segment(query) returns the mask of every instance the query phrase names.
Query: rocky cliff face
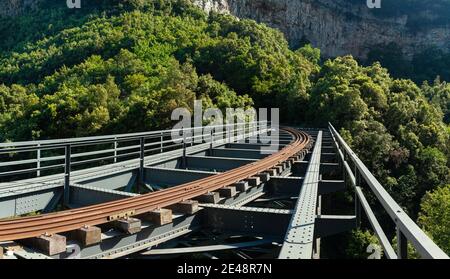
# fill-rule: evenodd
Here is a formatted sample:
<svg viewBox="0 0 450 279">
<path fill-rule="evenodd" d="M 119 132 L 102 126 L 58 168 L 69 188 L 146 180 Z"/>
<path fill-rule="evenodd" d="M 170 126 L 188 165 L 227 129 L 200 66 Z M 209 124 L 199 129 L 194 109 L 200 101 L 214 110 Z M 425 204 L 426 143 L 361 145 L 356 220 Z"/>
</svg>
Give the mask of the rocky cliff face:
<svg viewBox="0 0 450 279">
<path fill-rule="evenodd" d="M 25 10 L 30 8 L 33 9 L 37 7 L 38 5 L 42 0 L 0 0 L 0 17 L 12 16 L 16 16 L 20 14 Z"/>
<path fill-rule="evenodd" d="M 281 30 L 286 36 L 291 46 L 296 47 L 303 41 L 307 40 L 320 49 L 325 56 L 334 56 L 351 54 L 359 58 L 365 58 L 370 49 L 377 45 L 396 43 L 403 51 L 406 56 L 410 57 L 418 51 L 431 45 L 444 49 L 450 49 L 450 26 L 440 26 L 430 27 L 422 31 L 412 30 L 407 26 L 409 16 L 401 16 L 386 18 L 376 17 L 367 6 L 365 0 L 357 1 L 341 0 L 192 0 L 207 12 L 214 11 L 232 14 L 240 18 L 250 18 Z"/>
<path fill-rule="evenodd" d="M 324 56 L 334 56 L 351 54 L 359 58 L 365 58 L 370 49 L 377 45 L 383 45 L 395 42 L 403 51 L 405 55 L 410 57 L 415 53 L 429 46 L 433 45 L 446 50 L 450 49 L 450 26 L 441 26 L 427 27 L 419 31 L 408 28 L 408 16 L 399 16 L 387 18 L 376 17 L 366 5 L 366 0 L 190 0 L 208 12 L 215 11 L 231 14 L 240 18 L 250 18 L 281 30 L 286 36 L 291 46 L 296 47 L 300 45 L 302 41 L 309 41 L 316 47 L 320 48 Z M 30 8 L 36 8 L 42 0 L 0 0 L 0 17 L 9 16 L 15 16 Z"/>
</svg>

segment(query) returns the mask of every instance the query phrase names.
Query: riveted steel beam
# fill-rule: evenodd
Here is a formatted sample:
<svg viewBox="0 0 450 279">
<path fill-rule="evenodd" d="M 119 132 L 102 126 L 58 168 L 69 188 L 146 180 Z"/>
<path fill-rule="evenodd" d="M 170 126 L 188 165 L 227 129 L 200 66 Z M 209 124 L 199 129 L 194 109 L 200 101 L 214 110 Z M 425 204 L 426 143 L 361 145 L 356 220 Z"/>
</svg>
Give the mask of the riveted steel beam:
<svg viewBox="0 0 450 279">
<path fill-rule="evenodd" d="M 209 171 L 213 170 L 222 172 L 243 166 L 244 165 L 252 163 L 258 161 L 255 159 L 248 159 L 240 158 L 242 159 L 232 158 L 219 157 L 199 156 L 186 156 L 186 162 L 187 168 L 191 170 L 202 170 Z"/>
<path fill-rule="evenodd" d="M 106 189 L 83 185 L 76 184 L 70 186 L 70 201 L 69 203 L 72 208 L 87 206 L 117 200 L 131 197 L 138 196 L 138 194 L 129 193 L 125 192 Z"/>
<path fill-rule="evenodd" d="M 203 226 L 212 229 L 217 232 L 230 232 L 243 234 L 247 235 L 268 237 L 279 240 L 282 240 L 284 236 L 283 228 L 287 228 L 292 213 L 290 210 L 286 210 L 262 208 L 246 207 L 219 205 L 213 205 L 209 204 L 204 206 L 204 211 L 205 217 Z"/>
<path fill-rule="evenodd" d="M 263 154 L 260 150 L 238 149 L 233 149 L 229 148 L 225 149 L 214 148 L 210 151 L 212 152 L 207 155 L 214 157 L 220 157 L 237 158 L 258 159 L 262 159 L 268 156 L 268 154 Z"/>
<path fill-rule="evenodd" d="M 318 188 L 320 177 L 320 161 L 321 155 L 322 133 L 323 132 L 319 131 L 311 158 L 294 212 L 285 236 L 285 239 L 280 253 L 279 258 L 284 259 L 311 259 L 313 253 L 314 231 L 317 207 Z"/>
<path fill-rule="evenodd" d="M 217 174 L 217 172 L 197 171 L 177 169 L 164 168 L 150 167 L 145 167 L 145 183 L 150 185 L 167 186 L 181 185 L 180 184 L 186 183 L 208 177 Z"/>
</svg>

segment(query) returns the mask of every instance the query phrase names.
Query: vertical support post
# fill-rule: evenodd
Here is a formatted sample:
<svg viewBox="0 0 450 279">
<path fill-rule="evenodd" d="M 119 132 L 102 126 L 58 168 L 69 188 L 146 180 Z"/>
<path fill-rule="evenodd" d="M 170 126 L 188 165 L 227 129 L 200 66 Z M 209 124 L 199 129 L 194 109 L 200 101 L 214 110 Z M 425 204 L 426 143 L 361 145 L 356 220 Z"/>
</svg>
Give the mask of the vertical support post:
<svg viewBox="0 0 450 279">
<path fill-rule="evenodd" d="M 234 141 L 235 125 L 235 123 L 233 122 L 230 127 L 229 139 L 229 143 L 233 143 Z"/>
<path fill-rule="evenodd" d="M 355 212 L 357 227 L 360 228 L 361 224 L 361 203 L 356 191 L 355 192 Z M 356 186 L 360 186 L 361 188 L 361 177 L 359 171 L 355 164 L 354 171 Z"/>
<path fill-rule="evenodd" d="M 408 258 L 408 254 L 407 250 L 408 242 L 407 238 L 405 236 L 397 226 L 397 251 L 398 259 L 406 259 Z"/>
<path fill-rule="evenodd" d="M 64 170 L 65 170 L 64 190 L 63 204 L 66 205 L 70 204 L 69 203 L 70 185 L 71 162 L 71 145 L 69 144 L 68 143 L 65 147 L 65 166 Z"/>
<path fill-rule="evenodd" d="M 361 203 L 359 198 L 355 190 L 355 198 L 354 196 L 355 202 L 355 208 L 356 224 L 357 228 L 360 228 L 361 224 Z"/>
<path fill-rule="evenodd" d="M 186 168 L 186 131 L 187 130 L 183 129 L 183 149 L 182 164 L 182 168 Z"/>
<path fill-rule="evenodd" d="M 347 171 L 345 167 L 345 163 L 347 159 L 347 155 L 345 150 L 342 150 L 343 154 L 342 166 L 343 178 L 345 184 L 347 187 L 347 173 L 346 173 Z"/>
<path fill-rule="evenodd" d="M 261 125 L 259 121 L 256 125 L 257 134 L 256 139 L 256 143 L 259 143 L 260 141 L 260 136 L 262 132 L 261 129 Z"/>
<path fill-rule="evenodd" d="M 118 145 L 117 138 L 116 136 L 114 139 L 114 163 L 117 163 L 117 149 Z"/>
<path fill-rule="evenodd" d="M 320 248 L 321 238 L 317 237 L 313 243 L 313 259 L 320 259 Z M 316 214 L 320 216 L 322 211 L 322 197 L 323 196 L 319 195 L 317 201 L 317 210 Z M 322 180 L 322 176 L 320 174 L 320 180 Z"/>
<path fill-rule="evenodd" d="M 145 156 L 145 139 L 146 138 L 142 137 L 140 139 L 140 162 L 139 175 L 139 179 L 137 187 L 137 191 L 139 194 L 142 185 L 144 184 L 144 174 Z"/>
<path fill-rule="evenodd" d="M 211 139 L 210 144 L 210 154 L 212 154 L 213 144 L 213 133 L 211 129 L 210 132 L 210 141 Z"/>
<path fill-rule="evenodd" d="M 337 142 L 336 157 L 339 165 L 339 169 L 342 173 L 344 170 L 344 162 L 341 160 L 339 152 L 340 151 L 342 152 L 338 143 Z"/>
<path fill-rule="evenodd" d="M 163 144 L 164 138 L 163 132 L 161 132 L 160 139 L 160 153 L 163 153 L 164 148 Z"/>
<path fill-rule="evenodd" d="M 37 173 L 36 172 L 37 177 L 40 177 L 41 173 L 40 174 L 41 160 L 41 151 L 40 147 L 41 145 L 39 142 L 37 145 Z"/>
<path fill-rule="evenodd" d="M 251 136 L 254 137 L 255 137 L 255 136 L 257 132 L 257 127 L 256 122 L 254 122 L 250 125 L 252 125 L 252 130 L 251 128 L 252 134 Z"/>
</svg>

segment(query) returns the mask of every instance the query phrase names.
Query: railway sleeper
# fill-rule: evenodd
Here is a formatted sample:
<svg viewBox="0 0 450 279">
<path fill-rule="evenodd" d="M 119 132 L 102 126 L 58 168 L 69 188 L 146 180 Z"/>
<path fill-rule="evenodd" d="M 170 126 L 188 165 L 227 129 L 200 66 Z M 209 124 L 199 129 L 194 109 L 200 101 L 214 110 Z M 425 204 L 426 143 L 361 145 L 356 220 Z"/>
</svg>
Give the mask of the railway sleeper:
<svg viewBox="0 0 450 279">
<path fill-rule="evenodd" d="M 47 234 L 37 237 L 31 238 L 15 241 L 21 245 L 40 251 L 46 255 L 51 256 L 66 252 L 67 249 L 66 238 L 65 236 L 57 234 Z"/>
<path fill-rule="evenodd" d="M 158 209 L 147 213 L 141 214 L 137 216 L 139 219 L 147 221 L 159 226 L 165 225 L 173 222 L 173 216 L 172 211 L 171 209 L 161 208 L 163 209 Z"/>
<path fill-rule="evenodd" d="M 225 186 L 227 187 L 220 188 L 217 192 L 222 196 L 226 198 L 231 198 L 237 195 L 236 187 L 232 186 Z"/>
<path fill-rule="evenodd" d="M 220 200 L 220 194 L 217 192 L 212 192 L 205 194 L 195 198 L 193 199 L 199 201 L 200 203 L 204 203 L 217 204 Z"/>
<path fill-rule="evenodd" d="M 257 173 L 256 177 L 259 177 L 262 183 L 264 183 L 270 180 L 270 174 L 267 172 L 263 172 L 258 174 Z"/>
<path fill-rule="evenodd" d="M 279 169 L 275 167 L 274 167 L 270 169 L 271 171 L 272 169 L 275 174 L 276 177 L 279 173 L 280 175 Z"/>
<path fill-rule="evenodd" d="M 250 177 L 246 179 L 246 180 L 251 187 L 257 186 L 262 183 L 261 182 L 261 181 L 259 177 Z"/>
<path fill-rule="evenodd" d="M 282 165 L 278 165 L 275 167 L 277 170 L 278 174 L 281 174 L 284 170 L 284 169 Z"/>
<path fill-rule="evenodd" d="M 101 238 L 102 232 L 100 228 L 95 226 L 86 226 L 84 227 L 74 231 L 69 232 L 69 238 L 75 240 L 79 243 L 84 247 L 90 246 L 101 242 Z"/>
<path fill-rule="evenodd" d="M 129 217 L 127 218 L 126 218 L 114 221 L 112 224 L 116 229 L 124 233 L 129 234 L 135 234 L 141 231 L 142 227 L 142 225 L 141 220 L 136 218 Z"/>
<path fill-rule="evenodd" d="M 183 201 L 174 205 L 169 206 L 168 208 L 172 209 L 175 212 L 183 214 L 187 214 L 191 215 L 195 213 L 199 210 L 199 202 L 196 200 L 185 200 L 187 201 Z"/>
<path fill-rule="evenodd" d="M 249 188 L 249 183 L 246 181 L 241 181 L 236 183 L 232 185 L 230 185 L 236 187 L 236 190 L 240 192 L 246 192 Z"/>
<path fill-rule="evenodd" d="M 272 176 L 276 176 L 277 174 L 277 170 L 275 169 L 270 169 L 266 172 L 272 177 Z"/>
</svg>

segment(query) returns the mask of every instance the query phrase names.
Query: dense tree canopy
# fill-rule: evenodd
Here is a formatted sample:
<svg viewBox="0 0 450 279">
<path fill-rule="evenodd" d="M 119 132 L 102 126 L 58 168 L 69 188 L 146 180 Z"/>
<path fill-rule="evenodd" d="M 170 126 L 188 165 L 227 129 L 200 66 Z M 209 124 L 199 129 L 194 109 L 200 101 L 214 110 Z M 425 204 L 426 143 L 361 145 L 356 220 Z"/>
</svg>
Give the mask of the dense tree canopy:
<svg viewBox="0 0 450 279">
<path fill-rule="evenodd" d="M 410 57 L 405 55 L 402 50 L 402 48 L 395 43 L 391 43 L 387 45 L 382 44 L 380 45 L 371 46 L 367 59 L 364 62 L 368 64 L 375 62 L 380 62 L 385 67 L 389 69 L 393 77 L 400 78 L 409 78 L 418 83 L 421 83 L 428 80 L 434 80 L 437 76 L 447 81 L 450 80 L 450 69 L 448 66 L 450 63 L 450 50 L 445 50 L 432 46 L 419 51 Z"/>
<path fill-rule="evenodd" d="M 424 229 L 441 248 L 448 254 L 450 254 L 450 185 L 446 185 L 438 188 L 432 192 L 428 192 L 424 197 L 421 204 L 421 213 L 418 220 Z"/>
</svg>

